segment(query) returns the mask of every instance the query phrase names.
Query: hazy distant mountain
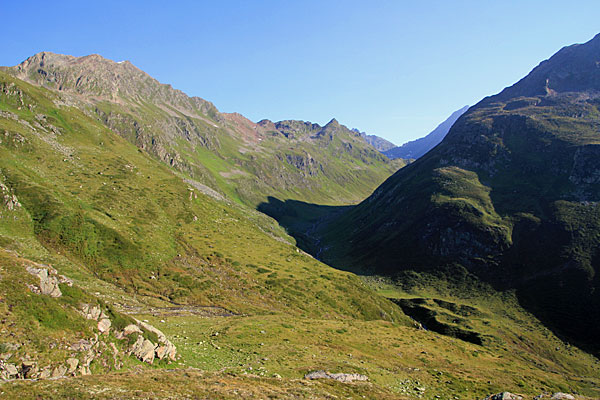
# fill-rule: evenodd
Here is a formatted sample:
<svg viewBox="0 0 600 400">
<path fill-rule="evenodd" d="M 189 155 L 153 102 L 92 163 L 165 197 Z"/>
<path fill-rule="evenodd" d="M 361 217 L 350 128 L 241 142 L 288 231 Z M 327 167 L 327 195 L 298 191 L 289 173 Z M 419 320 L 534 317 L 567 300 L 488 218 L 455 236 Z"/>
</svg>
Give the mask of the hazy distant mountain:
<svg viewBox="0 0 600 400">
<path fill-rule="evenodd" d="M 426 136 L 406 143 L 400 146 L 382 151 L 388 158 L 393 159 L 399 158 L 408 159 L 418 159 L 441 142 L 444 138 L 456 120 L 469 109 L 469 106 L 465 106 L 451 114 L 446 120 L 439 125 L 431 132 Z"/>
<path fill-rule="evenodd" d="M 364 132 L 359 131 L 359 130 L 355 128 L 351 130 L 359 134 L 365 141 L 373 146 L 378 151 L 383 153 L 388 150 L 397 146 L 389 141 L 385 139 L 375 135 L 369 135 Z"/>
</svg>

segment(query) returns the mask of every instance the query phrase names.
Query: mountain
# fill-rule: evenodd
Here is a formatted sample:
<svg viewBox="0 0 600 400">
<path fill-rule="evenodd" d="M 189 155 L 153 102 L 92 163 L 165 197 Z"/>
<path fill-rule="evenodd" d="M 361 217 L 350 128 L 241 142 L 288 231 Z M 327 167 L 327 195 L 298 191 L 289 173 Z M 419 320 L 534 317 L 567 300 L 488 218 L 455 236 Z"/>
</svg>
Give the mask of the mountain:
<svg viewBox="0 0 600 400">
<path fill-rule="evenodd" d="M 197 97 L 189 97 L 182 92 L 157 81 L 127 61 L 115 62 L 96 55 L 78 57 L 42 52 L 31 57 L 15 67 L 3 68 L 7 73 L 33 84 L 57 91 L 66 105 L 74 106 L 137 146 L 212 191 L 244 204 L 257 205 L 269 196 L 284 199 L 308 200 L 322 203 L 335 204 L 356 202 L 370 194 L 375 187 L 403 164 L 385 158 L 357 134 L 334 120 L 325 126 L 299 121 L 284 121 L 273 123 L 267 120 L 255 123 L 236 113 L 220 113 L 212 103 Z"/>
<path fill-rule="evenodd" d="M 537 318 L 522 308 L 513 292 L 501 291 L 466 274 L 444 282 L 414 274 L 404 287 L 383 276 L 361 276 L 325 265 L 295 245 L 309 242 L 339 205 L 366 195 L 397 166 L 334 119 L 324 126 L 301 121 L 251 122 L 239 114 L 220 113 L 209 101 L 189 97 L 151 78 L 127 62 L 117 63 L 95 56 L 79 58 L 42 53 L 19 66 L 0 70 L 0 390 L 5 398 L 167 399 L 208 398 L 479 398 L 509 389 L 532 397 L 542 392 L 570 391 L 598 398 L 600 383 L 598 360 L 554 335 Z M 255 209 L 267 208 L 274 216 L 282 210 L 304 238 L 297 242 L 272 219 Z"/>
<path fill-rule="evenodd" d="M 358 129 L 354 128 L 352 131 L 359 134 L 365 141 L 373 146 L 378 151 L 383 153 L 388 150 L 397 147 L 392 143 L 385 139 L 375 135 L 369 135 L 364 132 L 359 131 Z"/>
<path fill-rule="evenodd" d="M 600 191 L 600 35 L 586 43 L 565 47 L 531 71 L 525 78 L 495 96 L 487 97 L 471 108 L 456 121 L 441 144 L 419 159 L 393 175 L 362 203 L 337 215 L 322 232 L 320 257 L 328 263 L 347 269 L 367 271 L 400 277 L 410 276 L 409 271 L 451 278 L 465 273 L 471 274 L 501 290 L 515 290 L 522 304 L 563 337 L 600 354 L 597 339 L 600 335 L 600 215 L 598 206 Z"/>
<path fill-rule="evenodd" d="M 421 157 L 436 146 L 442 141 L 458 118 L 468 110 L 470 106 L 466 106 L 454 112 L 443 122 L 437 126 L 434 130 L 424 137 L 411 141 L 399 146 L 389 149 L 379 150 L 390 159 L 395 159 L 400 158 L 409 160 L 412 159 L 417 159 Z"/>
</svg>

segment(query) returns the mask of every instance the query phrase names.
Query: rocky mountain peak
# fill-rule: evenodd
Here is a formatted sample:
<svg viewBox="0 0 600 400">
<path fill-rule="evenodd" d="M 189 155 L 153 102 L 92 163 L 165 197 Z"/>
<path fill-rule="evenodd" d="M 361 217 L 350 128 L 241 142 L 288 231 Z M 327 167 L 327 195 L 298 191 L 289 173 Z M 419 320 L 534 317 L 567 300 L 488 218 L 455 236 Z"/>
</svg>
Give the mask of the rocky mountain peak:
<svg viewBox="0 0 600 400">
<path fill-rule="evenodd" d="M 98 54 L 94 54 L 78 57 L 47 52 L 40 52 L 30 57 L 16 66 L 7 68 L 6 71 L 23 80 L 66 93 L 79 95 L 79 100 L 83 96 L 87 99 L 91 98 L 116 102 L 121 104 L 125 101 L 134 100 L 153 103 L 160 106 L 168 105 L 188 114 L 208 114 L 218 119 L 218 112 L 213 104 L 198 97 L 189 97 L 181 91 L 173 88 L 167 84 L 162 84 L 128 61 L 115 62 Z"/>
<path fill-rule="evenodd" d="M 588 42 L 581 44 L 576 44 L 564 47 L 547 60 L 543 61 L 525 77 L 515 84 L 505 89 L 501 93 L 485 100 L 503 101 L 516 97 L 527 97 L 553 95 L 570 92 L 584 92 L 588 94 L 600 95 L 600 33 Z"/>
</svg>

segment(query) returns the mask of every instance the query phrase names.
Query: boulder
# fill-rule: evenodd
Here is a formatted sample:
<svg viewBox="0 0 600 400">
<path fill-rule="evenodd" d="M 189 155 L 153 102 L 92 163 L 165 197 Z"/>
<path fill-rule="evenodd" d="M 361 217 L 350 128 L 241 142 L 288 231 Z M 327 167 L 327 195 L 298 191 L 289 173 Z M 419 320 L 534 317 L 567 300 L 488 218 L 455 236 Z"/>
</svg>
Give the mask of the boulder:
<svg viewBox="0 0 600 400">
<path fill-rule="evenodd" d="M 62 364 L 56 367 L 55 367 L 51 374 L 50 378 L 55 378 L 62 377 L 67 373 L 68 369 L 64 364 Z"/>
<path fill-rule="evenodd" d="M 39 293 L 53 297 L 60 297 L 62 293 L 59 287 L 59 280 L 49 272 L 49 270 L 45 268 L 38 268 L 31 266 L 27 266 L 26 270 L 31 274 L 38 277 L 40 280 Z M 32 291 L 37 292 L 36 289 Z"/>
<path fill-rule="evenodd" d="M 126 326 L 123 331 L 123 334 L 127 336 L 133 333 L 143 334 L 141 333 L 143 333 L 141 329 L 136 325 L 135 324 L 131 324 L 127 326 Z"/>
<path fill-rule="evenodd" d="M 79 360 L 75 358 L 70 358 L 66 360 L 67 369 L 67 373 L 70 374 L 74 373 L 76 370 L 79 364 Z"/>
<path fill-rule="evenodd" d="M 167 356 L 174 361 L 176 358 L 177 350 L 175 344 L 171 343 L 163 332 L 156 328 L 151 325 L 141 321 L 137 321 L 140 326 L 145 329 L 156 334 L 158 338 L 160 353 L 157 349 L 157 356 L 160 360 Z"/>
<path fill-rule="evenodd" d="M 28 379 L 28 378 L 32 378 L 38 371 L 37 364 L 33 361 L 23 361 L 22 364 L 21 369 L 22 373 L 22 377 Z"/>
<path fill-rule="evenodd" d="M 92 306 L 87 304 L 83 304 L 82 309 L 82 313 L 85 317 L 87 319 L 97 320 L 101 317 L 102 311 L 100 307 L 101 306 L 95 305 Z"/>
<path fill-rule="evenodd" d="M 19 373 L 17 367 L 13 364 L 9 363 L 4 365 L 2 369 L 3 371 L 3 375 L 8 379 L 13 379 L 17 377 L 18 373 Z"/>
<path fill-rule="evenodd" d="M 104 334 L 108 334 L 111 326 L 111 322 L 110 319 L 106 318 L 102 319 L 100 319 L 97 326 L 99 331 Z"/>
<path fill-rule="evenodd" d="M 520 400 L 524 399 L 520 396 L 509 392 L 503 392 L 495 394 L 494 394 L 487 397 L 483 400 Z"/>
<path fill-rule="evenodd" d="M 556 392 L 558 393 L 554 393 L 551 398 L 553 400 L 575 400 L 575 398 L 573 395 L 560 392 Z"/>
<path fill-rule="evenodd" d="M 133 345 L 131 351 L 137 358 L 144 362 L 151 364 L 153 363 L 155 357 L 155 353 L 156 345 L 149 340 L 144 338 L 140 335 L 137 340 Z"/>
</svg>

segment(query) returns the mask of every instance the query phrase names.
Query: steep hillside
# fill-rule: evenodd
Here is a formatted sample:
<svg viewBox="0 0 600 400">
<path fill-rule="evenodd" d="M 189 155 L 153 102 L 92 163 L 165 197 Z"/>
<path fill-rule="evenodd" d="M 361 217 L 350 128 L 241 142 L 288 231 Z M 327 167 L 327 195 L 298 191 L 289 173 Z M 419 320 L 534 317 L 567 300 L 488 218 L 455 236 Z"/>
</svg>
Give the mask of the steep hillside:
<svg viewBox="0 0 600 400">
<path fill-rule="evenodd" d="M 408 160 L 413 159 L 417 159 L 421 157 L 436 146 L 442 141 L 458 118 L 468 110 L 470 106 L 466 106 L 451 114 L 446 120 L 439 125 L 431 132 L 426 136 L 393 148 L 382 151 L 382 153 L 391 159 L 395 159 L 400 158 Z"/>
<path fill-rule="evenodd" d="M 375 187 L 403 164 L 391 161 L 379 153 L 356 133 L 333 120 L 325 126 L 299 121 L 283 121 L 275 123 L 265 120 L 255 124 L 239 114 L 220 113 L 213 104 L 197 97 L 189 97 L 182 92 L 160 83 L 127 61 L 117 63 L 97 55 L 75 57 L 44 52 L 34 55 L 15 67 L 3 68 L 6 72 L 31 83 L 60 92 L 61 102 L 82 109 L 86 114 L 137 146 L 199 183 L 235 201 L 255 206 L 270 196 L 332 204 L 357 202 L 370 194 Z"/>
<path fill-rule="evenodd" d="M 524 79 L 497 95 L 486 98 L 459 118 L 441 144 L 417 161 L 393 175 L 366 200 L 333 221 L 325 233 L 323 259 L 342 268 L 367 270 L 394 275 L 407 270 L 446 273 L 464 268 L 499 288 L 516 290 L 521 302 L 560 334 L 596 352 L 600 352 L 597 339 L 600 335 L 600 295 L 599 286 L 600 222 L 597 202 L 600 198 L 598 150 L 600 142 L 600 35 L 585 44 L 569 46 L 538 66 Z"/>
</svg>

